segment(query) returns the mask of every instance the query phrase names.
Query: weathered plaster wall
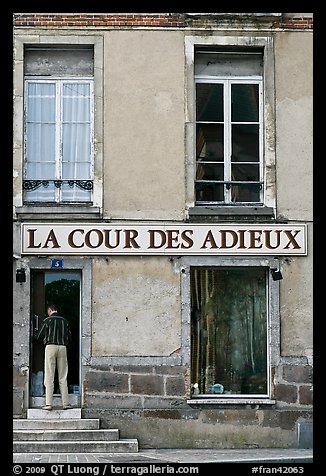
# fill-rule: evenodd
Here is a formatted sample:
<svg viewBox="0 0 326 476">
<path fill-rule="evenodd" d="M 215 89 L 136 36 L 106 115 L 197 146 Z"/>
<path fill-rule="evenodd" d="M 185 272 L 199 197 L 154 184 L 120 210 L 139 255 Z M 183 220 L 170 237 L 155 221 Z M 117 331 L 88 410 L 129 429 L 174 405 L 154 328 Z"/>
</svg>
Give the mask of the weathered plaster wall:
<svg viewBox="0 0 326 476">
<path fill-rule="evenodd" d="M 282 267 L 283 280 L 281 281 L 280 296 L 281 334 L 281 355 L 286 356 L 303 356 L 312 357 L 313 341 L 313 286 L 311 257 L 304 258 L 290 258 Z"/>
<path fill-rule="evenodd" d="M 289 220 L 312 221 L 313 180 L 312 169 L 313 165 L 312 134 L 313 121 L 312 88 L 313 83 L 312 78 L 313 41 L 312 33 L 284 32 L 275 34 L 275 74 L 276 96 L 276 141 L 277 163 L 277 201 L 278 215 Z"/>
<path fill-rule="evenodd" d="M 104 65 L 105 76 L 104 81 L 105 94 L 104 135 L 105 139 L 104 162 L 105 176 L 104 213 L 112 218 L 135 219 L 157 219 L 182 220 L 184 216 L 185 191 L 184 138 L 184 53 L 182 32 L 140 31 L 111 31 L 105 34 Z"/>
<path fill-rule="evenodd" d="M 174 271 L 172 263 L 165 257 L 116 257 L 104 259 L 94 259 L 93 274 L 93 321 L 92 356 L 168 356 L 178 351 L 181 346 L 181 326 L 180 275 Z"/>
<path fill-rule="evenodd" d="M 313 171 L 312 130 L 313 119 L 312 100 L 312 33 L 284 32 L 275 34 L 276 116 L 277 207 L 278 218 L 290 221 L 311 223 L 308 226 L 308 254 L 307 258 L 292 259 L 283 265 L 283 279 L 280 283 L 281 289 L 280 301 L 281 305 L 281 354 L 287 356 L 311 356 L 312 350 L 312 322 L 313 294 L 312 269 L 313 265 L 312 228 Z"/>
</svg>

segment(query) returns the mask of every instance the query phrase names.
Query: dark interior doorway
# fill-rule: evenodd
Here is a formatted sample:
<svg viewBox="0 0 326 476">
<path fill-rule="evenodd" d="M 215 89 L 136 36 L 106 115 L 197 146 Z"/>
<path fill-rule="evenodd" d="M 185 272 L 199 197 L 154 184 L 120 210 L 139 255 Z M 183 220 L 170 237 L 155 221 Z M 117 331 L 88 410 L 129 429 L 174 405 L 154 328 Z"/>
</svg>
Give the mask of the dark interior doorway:
<svg viewBox="0 0 326 476">
<path fill-rule="evenodd" d="M 47 303 L 53 302 L 57 304 L 59 313 L 68 319 L 72 332 L 72 341 L 67 348 L 68 360 L 68 389 L 71 394 L 80 394 L 80 291 L 81 275 L 79 271 L 73 270 L 46 270 L 36 270 L 32 271 L 31 282 L 31 366 L 30 396 L 34 397 L 40 397 L 44 396 L 44 347 L 43 343 L 36 340 L 34 336 L 38 330 L 42 326 L 43 320 L 47 317 L 46 310 Z M 54 395 L 60 395 L 58 381 L 56 375 L 55 380 Z"/>
</svg>

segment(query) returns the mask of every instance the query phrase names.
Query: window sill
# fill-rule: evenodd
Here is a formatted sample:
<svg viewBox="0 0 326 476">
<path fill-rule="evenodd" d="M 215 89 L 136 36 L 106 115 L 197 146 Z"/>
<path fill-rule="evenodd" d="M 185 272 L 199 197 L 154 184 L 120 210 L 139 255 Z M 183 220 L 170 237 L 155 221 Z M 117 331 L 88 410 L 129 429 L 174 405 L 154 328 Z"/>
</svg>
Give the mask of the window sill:
<svg viewBox="0 0 326 476">
<path fill-rule="evenodd" d="M 17 217 L 24 219 L 35 219 L 39 218 L 44 219 L 60 219 L 68 217 L 69 219 L 76 220 L 93 217 L 97 218 L 101 218 L 101 212 L 100 207 L 97 207 L 89 205 L 64 205 L 58 206 L 44 205 L 40 206 L 28 205 L 24 205 L 26 206 L 16 207 L 16 211 Z"/>
<path fill-rule="evenodd" d="M 254 217 L 258 219 L 274 219 L 274 209 L 270 207 L 258 205 L 238 206 L 232 206 L 234 205 L 226 206 L 220 205 L 211 206 L 205 205 L 207 206 L 197 206 L 189 208 L 188 212 L 189 214 L 189 220 L 200 219 L 205 217 L 218 220 L 221 219 L 230 219 L 234 220 L 235 217 L 245 220 L 249 218 Z"/>
<path fill-rule="evenodd" d="M 215 404 L 213 405 L 220 404 L 236 404 L 257 405 L 272 405 L 277 402 L 268 398 L 255 398 L 251 399 L 247 398 L 194 398 L 187 400 L 187 404 L 204 405 Z"/>
</svg>

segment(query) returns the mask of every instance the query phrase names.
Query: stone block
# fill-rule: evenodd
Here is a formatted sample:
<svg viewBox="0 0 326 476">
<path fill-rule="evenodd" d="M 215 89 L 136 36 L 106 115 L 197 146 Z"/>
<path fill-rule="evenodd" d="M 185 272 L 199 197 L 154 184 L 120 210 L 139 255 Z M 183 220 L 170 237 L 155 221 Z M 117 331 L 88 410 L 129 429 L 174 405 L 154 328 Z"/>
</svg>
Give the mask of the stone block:
<svg viewBox="0 0 326 476">
<path fill-rule="evenodd" d="M 297 423 L 297 427 L 298 447 L 301 448 L 313 448 L 313 422 L 311 421 L 302 421 Z"/>
<path fill-rule="evenodd" d="M 131 375 L 131 390 L 133 394 L 157 395 L 164 395 L 164 390 L 163 379 L 161 376 L 153 375 Z"/>
</svg>

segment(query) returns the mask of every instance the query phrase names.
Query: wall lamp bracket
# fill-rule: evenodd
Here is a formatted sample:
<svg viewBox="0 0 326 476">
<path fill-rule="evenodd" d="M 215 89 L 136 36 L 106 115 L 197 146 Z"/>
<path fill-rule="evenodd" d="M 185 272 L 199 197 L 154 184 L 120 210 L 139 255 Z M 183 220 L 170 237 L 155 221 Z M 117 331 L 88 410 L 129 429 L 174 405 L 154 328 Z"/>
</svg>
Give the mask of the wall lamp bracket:
<svg viewBox="0 0 326 476">
<path fill-rule="evenodd" d="M 276 281 L 283 279 L 282 273 L 281 273 L 280 269 L 276 268 L 271 268 L 271 272 L 273 280 Z"/>
<path fill-rule="evenodd" d="M 24 268 L 21 268 L 16 270 L 16 281 L 17 283 L 21 283 L 26 282 L 26 273 Z"/>
</svg>

